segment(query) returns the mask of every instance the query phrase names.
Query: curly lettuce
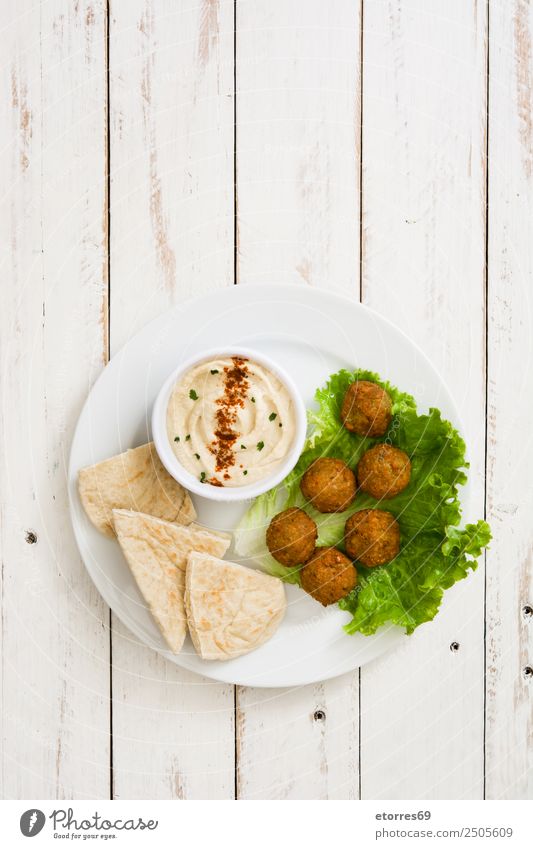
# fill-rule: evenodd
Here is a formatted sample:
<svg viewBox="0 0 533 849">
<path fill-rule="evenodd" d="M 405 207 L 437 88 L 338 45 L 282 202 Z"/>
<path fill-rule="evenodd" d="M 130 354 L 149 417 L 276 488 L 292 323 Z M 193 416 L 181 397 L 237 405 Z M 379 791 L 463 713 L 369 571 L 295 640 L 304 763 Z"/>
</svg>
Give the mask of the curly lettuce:
<svg viewBox="0 0 533 849">
<path fill-rule="evenodd" d="M 439 410 L 431 408 L 427 414 L 418 414 L 414 398 L 384 381 L 375 373 L 363 370 L 342 370 L 330 377 L 325 386 L 316 391 L 317 408 L 308 413 L 309 434 L 297 465 L 279 486 L 254 500 L 238 526 L 235 541 L 238 555 L 260 560 L 266 570 L 288 582 L 298 583 L 298 569 L 285 569 L 272 558 L 265 546 L 265 530 L 274 515 L 290 506 L 301 506 L 317 521 L 318 545 L 343 547 L 344 525 L 349 516 L 361 509 L 379 507 L 392 513 L 400 524 L 401 546 L 398 556 L 386 566 L 370 569 L 358 564 L 359 585 L 338 605 L 351 613 L 352 619 L 345 627 L 348 633 L 374 634 L 380 626 L 390 623 L 403 627 L 410 634 L 423 622 L 432 620 L 439 609 L 444 591 L 476 568 L 478 559 L 491 537 L 489 526 L 483 520 L 460 529 L 461 511 L 459 488 L 467 479 L 464 441 L 452 424 L 443 419 Z M 412 467 L 410 484 L 399 495 L 381 502 L 359 491 L 349 510 L 335 514 L 321 514 L 305 502 L 299 487 L 301 477 L 314 459 L 325 456 L 341 458 L 354 470 L 363 453 L 375 443 L 384 441 L 402 449 L 410 456 Z M 391 397 L 393 418 L 387 434 L 379 439 L 358 436 L 345 430 L 340 419 L 340 410 L 347 387 L 356 380 L 370 380 L 384 388 Z"/>
</svg>

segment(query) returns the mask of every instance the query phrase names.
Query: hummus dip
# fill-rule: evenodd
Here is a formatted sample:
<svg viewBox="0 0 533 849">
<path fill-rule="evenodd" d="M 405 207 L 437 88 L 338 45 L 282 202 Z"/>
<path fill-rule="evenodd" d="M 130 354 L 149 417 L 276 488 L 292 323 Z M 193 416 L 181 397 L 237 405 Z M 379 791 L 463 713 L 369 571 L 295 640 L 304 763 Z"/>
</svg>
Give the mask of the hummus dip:
<svg viewBox="0 0 533 849">
<path fill-rule="evenodd" d="M 183 467 L 201 481 L 216 486 L 244 486 L 269 476 L 288 453 L 293 443 L 296 428 L 293 402 L 285 385 L 268 369 L 245 357 L 223 357 L 198 364 L 182 376 L 174 385 L 167 408 L 167 435 L 176 457 Z"/>
</svg>

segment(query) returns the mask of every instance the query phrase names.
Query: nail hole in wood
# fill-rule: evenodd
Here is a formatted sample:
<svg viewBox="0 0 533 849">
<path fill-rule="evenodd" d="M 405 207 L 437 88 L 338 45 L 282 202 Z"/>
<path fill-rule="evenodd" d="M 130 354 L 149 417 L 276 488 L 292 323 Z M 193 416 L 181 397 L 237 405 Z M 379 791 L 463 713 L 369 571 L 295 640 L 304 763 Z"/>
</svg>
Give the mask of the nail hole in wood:
<svg viewBox="0 0 533 849">
<path fill-rule="evenodd" d="M 326 718 L 326 713 L 322 710 L 316 710 L 313 717 L 316 722 L 324 722 Z"/>
<path fill-rule="evenodd" d="M 526 666 L 523 671 L 523 674 L 525 678 L 529 680 L 529 679 L 533 678 L 533 668 L 530 666 Z"/>
<path fill-rule="evenodd" d="M 26 533 L 25 538 L 26 542 L 31 545 L 35 544 L 37 541 L 37 536 L 35 532 L 30 530 L 29 529 Z"/>
<path fill-rule="evenodd" d="M 450 645 L 450 649 L 452 652 L 456 652 L 459 650 L 460 646 L 460 645 L 457 641 L 453 641 Z"/>
<path fill-rule="evenodd" d="M 524 618 L 528 619 L 532 617 L 533 615 L 533 607 L 528 604 L 523 607 L 522 611 Z"/>
</svg>

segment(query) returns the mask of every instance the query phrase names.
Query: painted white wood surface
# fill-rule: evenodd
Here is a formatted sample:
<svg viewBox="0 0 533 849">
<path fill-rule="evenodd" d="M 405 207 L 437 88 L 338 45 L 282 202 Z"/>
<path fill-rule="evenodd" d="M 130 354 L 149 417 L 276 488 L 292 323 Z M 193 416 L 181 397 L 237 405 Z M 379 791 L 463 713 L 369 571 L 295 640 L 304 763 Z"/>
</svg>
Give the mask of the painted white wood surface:
<svg viewBox="0 0 533 849">
<path fill-rule="evenodd" d="M 533 577 L 533 458 L 531 432 L 533 380 L 533 163 L 533 9 L 530 3 L 517 0 L 504 4 L 492 2 L 490 15 L 489 164 L 489 205 L 488 444 L 487 508 L 495 539 L 487 556 L 487 667 L 486 790 L 488 798 L 533 799 L 533 672 L 526 678 L 526 670 L 533 670 Z"/>
<path fill-rule="evenodd" d="M 3 641 L 3 797 L 233 798 L 235 786 L 241 798 L 356 798 L 478 798 L 518 798 L 532 798 L 532 681 L 523 672 L 533 664 L 531 561 L 531 443 L 528 427 L 531 390 L 531 233 L 533 20 L 527 0 L 485 4 L 469 0 L 337 0 L 236 0 L 111 0 L 108 23 L 104 0 L 50 1 L 38 7 L 11 0 L 2 9 L 1 231 L 2 303 L 0 322 L 2 456 L 0 460 Z M 307 688 L 266 691 L 238 688 L 234 724 L 234 690 L 180 671 L 137 644 L 114 618 L 112 635 L 113 752 L 110 748 L 109 614 L 81 565 L 69 526 L 65 485 L 68 450 L 78 410 L 107 356 L 168 305 L 213 287 L 267 280 L 336 287 L 358 298 L 361 259 L 363 300 L 404 328 L 438 364 L 463 410 L 471 461 L 472 517 L 483 513 L 485 432 L 485 321 L 488 326 L 487 510 L 496 538 L 487 557 L 486 729 L 484 775 L 484 570 L 452 591 L 444 612 L 398 653 L 357 673 Z M 488 301 L 485 314 L 486 88 L 487 32 L 490 27 Z M 106 190 L 106 58 L 109 65 L 110 196 Z M 363 179 L 360 187 L 361 17 L 363 21 Z M 106 243 L 110 199 L 110 324 L 108 328 Z M 234 160 L 234 71 L 237 87 Z"/>
<path fill-rule="evenodd" d="M 249 0 L 237 3 L 236 73 L 237 211 L 237 279 L 241 285 L 270 281 L 337 288 L 359 298 L 359 69 L 360 5 L 350 0 L 327 4 L 317 0 L 303 4 L 297 0 Z M 358 757 L 359 719 L 358 672 L 351 673 L 333 681 L 290 690 L 237 689 L 237 789 L 239 798 L 355 798 L 359 791 Z"/>
<path fill-rule="evenodd" d="M 53 0 L 39 6 L 23 0 L 2 3 L 2 88 L 0 130 L 0 236 L 2 273 L 0 323 L 2 453 L 0 461 L 2 586 L 2 797 L 7 798 L 109 798 L 109 640 L 106 608 L 81 564 L 70 526 L 66 487 L 66 469 L 73 427 L 92 382 L 103 366 L 105 349 L 106 249 L 105 164 L 105 3 L 81 0 L 76 6 Z"/>
<path fill-rule="evenodd" d="M 363 244 L 362 249 L 363 301 L 397 323 L 433 360 L 453 392 L 463 416 L 471 465 L 472 497 L 471 519 L 484 515 L 485 378 L 484 374 L 485 158 L 485 99 L 487 19 L 486 4 L 453 0 L 385 2 L 365 2 L 363 49 Z M 434 622 L 420 628 L 402 650 L 361 671 L 362 798 L 481 798 L 483 793 L 484 659 L 483 654 L 484 586 L 483 567 L 447 594 L 445 607 Z M 460 643 L 459 652 L 449 651 L 452 641 Z"/>
<path fill-rule="evenodd" d="M 233 2 L 178 0 L 133 0 L 126 3 L 111 3 L 110 29 L 111 169 L 111 294 L 110 327 L 111 353 L 117 351 L 145 322 L 172 304 L 211 288 L 233 284 Z M 117 619 L 113 617 L 113 759 L 115 798 L 234 798 L 234 687 L 205 680 L 172 665 L 139 645 Z"/>
<path fill-rule="evenodd" d="M 292 282 L 336 288 L 357 298 L 359 287 L 359 255 L 360 3 L 356 0 L 338 0 L 334 4 L 315 0 L 243 0 L 237 3 L 236 73 L 238 253 L 237 273 L 239 282 Z"/>
</svg>

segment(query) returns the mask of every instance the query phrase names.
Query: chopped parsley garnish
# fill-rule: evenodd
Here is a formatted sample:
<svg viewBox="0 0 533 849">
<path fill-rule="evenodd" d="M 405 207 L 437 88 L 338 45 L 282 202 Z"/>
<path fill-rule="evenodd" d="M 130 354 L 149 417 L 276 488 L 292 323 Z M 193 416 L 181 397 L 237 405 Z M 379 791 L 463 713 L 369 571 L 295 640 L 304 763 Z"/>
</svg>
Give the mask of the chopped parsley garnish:
<svg viewBox="0 0 533 849">
<path fill-rule="evenodd" d="M 174 439 L 175 442 L 179 442 L 180 441 L 180 437 L 179 436 L 175 436 Z"/>
<path fill-rule="evenodd" d="M 187 434 L 185 438 L 186 441 L 190 440 L 190 434 Z"/>
<path fill-rule="evenodd" d="M 248 473 L 247 469 L 246 471 L 245 469 L 243 472 L 243 475 L 247 475 Z"/>
<path fill-rule="evenodd" d="M 206 472 L 204 471 L 202 471 L 200 475 L 200 482 L 205 482 L 206 476 Z"/>
<path fill-rule="evenodd" d="M 219 372 L 219 370 L 217 369 L 212 369 L 211 368 L 210 373 L 214 375 L 214 374 L 218 374 Z"/>
<path fill-rule="evenodd" d="M 276 419 L 277 415 L 275 412 L 272 412 L 269 416 L 269 421 L 273 421 Z"/>
<path fill-rule="evenodd" d="M 251 402 L 254 403 L 255 403 L 255 397 L 252 396 L 251 398 Z"/>
<path fill-rule="evenodd" d="M 198 395 L 194 389 L 191 389 L 189 393 L 189 397 L 190 399 L 195 401 L 198 400 L 199 396 Z"/>
<path fill-rule="evenodd" d="M 247 447 L 243 444 L 241 444 L 240 448 L 246 450 Z"/>
<path fill-rule="evenodd" d="M 200 455 L 197 453 L 195 453 L 194 455 L 199 461 L 200 459 Z"/>
<path fill-rule="evenodd" d="M 264 448 L 264 443 L 265 442 L 261 441 L 257 443 L 257 450 L 260 451 Z"/>
</svg>

